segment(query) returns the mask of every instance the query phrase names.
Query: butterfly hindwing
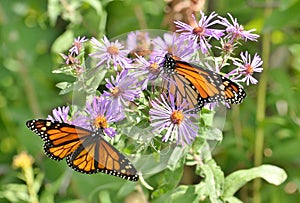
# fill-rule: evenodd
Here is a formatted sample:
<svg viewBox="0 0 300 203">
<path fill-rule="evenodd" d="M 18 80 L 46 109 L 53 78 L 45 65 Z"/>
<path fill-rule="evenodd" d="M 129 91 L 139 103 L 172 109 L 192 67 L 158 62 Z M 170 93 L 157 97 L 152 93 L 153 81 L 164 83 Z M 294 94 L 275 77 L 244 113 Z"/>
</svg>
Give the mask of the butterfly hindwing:
<svg viewBox="0 0 300 203">
<path fill-rule="evenodd" d="M 88 173 L 88 174 L 100 172 L 105 173 L 116 176 L 126 179 L 134 181 L 138 180 L 137 172 L 129 160 L 108 142 L 102 138 L 103 134 L 102 134 L 101 130 L 98 130 L 92 134 L 89 140 L 87 140 L 78 147 L 74 153 L 67 157 L 67 162 L 69 166 L 73 169 L 82 173 Z"/>
<path fill-rule="evenodd" d="M 246 93 L 242 86 L 241 86 L 236 83 L 235 83 L 229 79 L 225 77 L 222 77 L 223 84 L 224 86 L 225 98 L 226 102 L 230 103 L 231 104 L 237 104 L 241 103 L 246 96 Z"/>
</svg>

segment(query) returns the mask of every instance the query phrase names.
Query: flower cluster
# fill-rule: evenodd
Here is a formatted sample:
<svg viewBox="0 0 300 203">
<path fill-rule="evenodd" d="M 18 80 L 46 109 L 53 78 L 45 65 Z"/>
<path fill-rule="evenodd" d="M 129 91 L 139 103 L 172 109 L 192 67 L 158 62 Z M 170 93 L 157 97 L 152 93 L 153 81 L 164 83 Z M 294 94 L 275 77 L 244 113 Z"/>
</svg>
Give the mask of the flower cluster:
<svg viewBox="0 0 300 203">
<path fill-rule="evenodd" d="M 69 123 L 93 130 L 101 127 L 107 136 L 112 137 L 116 134 L 115 123 L 126 119 L 128 114 L 135 119 L 135 124 L 143 119 L 149 121 L 154 133 L 162 137 L 162 141 L 174 141 L 180 145 L 191 144 L 197 135 L 199 126 L 199 115 L 185 99 L 179 101 L 175 95 L 162 93 L 160 96 L 156 96 L 162 91 L 154 86 L 156 81 L 169 79 L 162 77 L 164 56 L 168 53 L 179 59 L 198 64 L 221 74 L 238 83 L 253 84 L 259 82 L 252 76 L 256 72 L 261 72 L 262 61 L 257 53 L 252 57 L 247 51 L 240 53 L 240 58 L 235 57 L 234 53 L 241 44 L 250 41 L 256 41 L 259 36 L 253 33 L 254 30 L 244 30 L 243 26 L 237 23 L 237 19 L 228 14 L 230 21 L 220 16 L 214 12 L 207 16 L 201 11 L 199 21 L 193 16 L 194 21 L 192 26 L 183 22 L 175 21 L 176 33 L 164 33 L 160 36 L 150 37 L 152 32 L 138 31 L 129 33 L 127 39 L 111 41 L 105 36 L 99 41 L 95 38 L 89 39 L 94 51 L 87 56 L 96 61 L 95 66 L 91 70 L 110 70 L 105 73 L 105 80 L 98 81 L 93 87 L 96 96 L 88 95 L 86 105 L 82 109 L 67 107 L 58 108 L 53 110 L 53 114 L 48 119 Z M 84 59 L 80 55 L 87 40 L 84 36 L 74 40 L 73 46 L 69 51 L 69 55 L 62 55 L 65 60 L 66 66 L 84 64 Z M 81 74 L 87 83 L 98 77 L 94 74 L 87 75 L 83 72 Z M 222 72 L 224 67 L 234 67 L 227 73 Z M 89 71 L 96 74 L 97 71 Z M 214 28 L 217 24 L 218 29 Z"/>
</svg>

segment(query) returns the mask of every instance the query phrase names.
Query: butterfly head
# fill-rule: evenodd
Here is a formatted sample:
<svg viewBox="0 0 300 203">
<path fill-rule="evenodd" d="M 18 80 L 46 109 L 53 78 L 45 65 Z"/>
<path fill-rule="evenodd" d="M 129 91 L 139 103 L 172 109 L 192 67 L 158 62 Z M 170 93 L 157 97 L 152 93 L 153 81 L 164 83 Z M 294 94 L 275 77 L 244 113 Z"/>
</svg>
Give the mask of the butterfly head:
<svg viewBox="0 0 300 203">
<path fill-rule="evenodd" d="M 164 57 L 164 60 L 161 66 L 163 67 L 164 72 L 168 73 L 166 74 L 172 73 L 176 66 L 176 56 L 171 55 L 173 54 L 167 53 L 166 53 Z"/>
</svg>

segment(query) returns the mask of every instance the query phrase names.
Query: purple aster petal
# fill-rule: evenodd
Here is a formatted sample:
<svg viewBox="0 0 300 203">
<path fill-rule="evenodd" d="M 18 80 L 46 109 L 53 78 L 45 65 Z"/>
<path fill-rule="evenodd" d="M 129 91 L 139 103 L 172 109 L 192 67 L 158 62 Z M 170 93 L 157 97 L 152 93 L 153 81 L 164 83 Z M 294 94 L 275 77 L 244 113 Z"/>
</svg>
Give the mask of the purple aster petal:
<svg viewBox="0 0 300 203">
<path fill-rule="evenodd" d="M 169 53 L 182 59 L 189 60 L 190 60 L 192 56 L 196 53 L 199 48 L 197 44 L 192 41 L 186 39 L 186 38 L 179 36 L 175 33 L 172 34 L 166 33 L 164 35 L 164 39 L 163 41 L 160 37 L 153 40 L 154 48 L 153 52 L 151 53 L 153 54 L 151 59 L 153 59 L 153 56 L 157 57 L 157 56 L 161 57 L 165 56 L 166 53 Z"/>
<path fill-rule="evenodd" d="M 252 61 L 251 59 L 251 55 L 246 51 L 244 54 L 243 51 L 240 55 L 242 60 L 241 62 L 237 61 L 234 61 L 234 65 L 235 65 L 240 68 L 238 69 L 240 74 L 244 76 L 245 77 L 241 79 L 242 82 L 246 82 L 247 85 L 252 84 L 257 84 L 258 81 L 253 77 L 253 74 L 256 72 L 262 72 L 263 70 L 264 69 L 260 66 L 264 63 L 263 62 L 260 57 L 260 56 L 257 55 L 257 52 L 254 56 Z"/>
<path fill-rule="evenodd" d="M 103 130 L 105 134 L 109 136 L 110 138 L 114 137 L 117 133 L 115 129 L 113 128 L 106 128 Z"/>
<path fill-rule="evenodd" d="M 69 106 L 61 106 L 63 107 L 58 107 L 52 110 L 53 117 L 52 115 L 48 115 L 47 120 L 56 121 L 57 121 L 61 123 L 69 123 L 70 125 L 69 114 Z"/>
<path fill-rule="evenodd" d="M 219 16 L 220 22 L 220 24 L 224 25 L 226 27 L 226 31 L 228 34 L 228 36 L 231 40 L 232 41 L 240 39 L 240 38 L 246 41 L 249 40 L 253 41 L 257 41 L 257 37 L 258 39 L 259 35 L 251 33 L 256 30 L 255 29 L 247 30 L 249 31 L 244 30 L 244 27 L 238 23 L 236 18 L 235 17 L 234 19 L 232 15 L 228 13 L 228 15 L 230 18 L 232 23 L 231 23 L 225 18 Z"/>
<path fill-rule="evenodd" d="M 158 76 L 160 72 L 160 65 L 158 64 L 161 64 L 163 60 L 163 58 L 161 57 L 157 58 L 160 60 L 152 60 L 150 59 L 149 61 L 144 58 L 145 57 L 138 56 L 136 62 L 137 60 L 137 65 L 132 68 L 134 70 L 130 75 L 140 80 L 137 84 L 137 86 L 140 86 L 142 91 L 143 90 L 146 89 L 149 82 L 153 82 Z"/>
<path fill-rule="evenodd" d="M 87 115 L 86 118 L 85 122 L 90 124 L 88 125 L 93 126 L 93 130 L 94 130 L 99 127 L 97 125 L 98 118 L 104 119 L 107 124 L 108 125 L 115 122 L 122 120 L 124 117 L 119 116 L 116 116 L 109 111 L 110 105 L 111 105 L 110 101 L 106 98 L 102 97 L 94 97 L 92 101 L 91 102 L 87 102 L 85 110 Z M 113 128 L 109 127 L 105 125 L 106 126 L 99 126 L 104 129 L 103 130 L 108 136 L 113 137 L 116 133 Z"/>
<path fill-rule="evenodd" d="M 188 39 L 192 40 L 195 44 L 199 43 L 201 50 L 203 54 L 206 54 L 208 50 L 211 46 L 208 40 L 212 37 L 218 40 L 220 39 L 220 37 L 224 35 L 224 30 L 215 29 L 209 28 L 211 26 L 215 24 L 219 23 L 219 20 L 214 20 L 212 19 L 218 16 L 215 12 L 212 12 L 209 16 L 205 16 L 205 14 L 201 11 L 200 10 L 201 17 L 199 21 L 200 22 L 197 22 L 195 17 L 193 14 L 192 17 L 194 21 L 194 26 L 189 25 L 185 23 L 179 21 L 175 21 L 176 27 L 179 28 L 175 31 L 180 32 L 180 34 Z"/>
<path fill-rule="evenodd" d="M 152 107 L 149 112 L 150 117 L 151 125 L 156 133 L 161 133 L 165 130 L 167 131 L 161 140 L 165 142 L 169 140 L 175 140 L 177 144 L 183 145 L 192 143 L 196 136 L 198 131 L 198 125 L 193 123 L 194 119 L 198 119 L 200 115 L 192 113 L 191 114 L 192 110 L 185 110 L 188 105 L 186 102 L 178 106 L 175 105 L 174 97 L 175 96 L 171 95 L 167 98 L 166 95 L 161 95 L 161 99 L 155 99 L 150 101 Z M 172 120 L 171 118 L 174 112 L 179 112 L 183 116 Z M 177 119 L 178 123 L 174 123 Z"/>
<path fill-rule="evenodd" d="M 83 36 L 82 39 L 79 35 L 79 37 L 75 38 L 73 44 L 73 46 L 69 49 L 70 55 L 78 55 L 79 53 L 82 49 L 83 43 L 89 40 L 85 38 L 87 37 Z"/>
<path fill-rule="evenodd" d="M 48 115 L 47 119 L 53 121 L 57 121 L 61 123 L 65 123 L 70 124 L 91 130 L 90 125 L 90 124 L 86 122 L 86 116 L 82 114 L 82 113 L 78 111 L 70 113 L 70 107 L 68 106 L 62 106 L 64 107 L 59 107 L 52 110 L 52 114 L 54 115 Z M 70 115 L 71 114 L 73 115 Z"/>
<path fill-rule="evenodd" d="M 111 80 L 106 79 L 107 85 L 106 83 L 106 87 L 110 90 L 108 91 L 104 91 L 103 96 L 107 98 L 111 103 L 109 108 L 109 112 L 122 112 L 124 106 L 128 106 L 128 101 L 133 101 L 138 98 L 141 92 L 140 88 L 136 86 L 137 82 L 137 79 L 133 77 L 134 76 L 128 74 L 128 70 L 122 70 L 121 73 L 118 73 L 115 79 L 111 76 Z"/>
<path fill-rule="evenodd" d="M 110 42 L 107 38 L 105 35 L 101 40 L 101 42 L 100 43 L 97 39 L 93 38 L 90 40 L 96 52 L 88 55 L 90 56 L 101 60 L 95 65 L 98 67 L 102 65 L 106 62 L 107 69 L 108 67 L 109 69 L 111 64 L 113 65 L 115 70 L 117 70 L 118 66 L 118 65 L 123 68 L 129 68 L 130 66 L 131 60 L 126 56 L 129 54 L 129 50 L 125 49 L 123 45 L 116 40 L 115 42 Z"/>
</svg>

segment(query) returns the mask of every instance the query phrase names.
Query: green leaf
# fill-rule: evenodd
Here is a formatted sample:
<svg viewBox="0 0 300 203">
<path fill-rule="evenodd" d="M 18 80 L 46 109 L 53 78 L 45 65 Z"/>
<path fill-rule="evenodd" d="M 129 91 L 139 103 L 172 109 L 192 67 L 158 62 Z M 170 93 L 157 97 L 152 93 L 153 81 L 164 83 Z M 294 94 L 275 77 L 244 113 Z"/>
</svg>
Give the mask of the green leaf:
<svg viewBox="0 0 300 203">
<path fill-rule="evenodd" d="M 248 182 L 256 178 L 262 178 L 268 182 L 275 185 L 279 185 L 285 181 L 287 177 L 287 175 L 284 170 L 278 167 L 271 165 L 261 165 L 261 166 L 248 169 L 241 170 L 234 172 L 226 177 L 225 180 L 224 192 L 223 196 L 226 198 L 233 196 L 240 188 Z"/>
<path fill-rule="evenodd" d="M 195 186 L 188 186 L 182 185 L 173 190 L 168 191 L 167 193 L 152 201 L 152 203 L 159 203 L 163 202 L 168 203 L 170 202 L 175 203 L 189 202 L 190 203 L 197 201 L 198 203 L 197 196 L 195 193 Z"/>
<path fill-rule="evenodd" d="M 86 89 L 85 89 L 86 91 L 91 93 L 95 92 L 99 85 L 104 79 L 105 76 L 107 72 L 107 69 L 98 69 L 100 70 L 96 70 L 96 73 L 95 70 L 91 70 L 91 72 L 95 73 L 92 76 L 88 76 L 88 78 L 86 78 L 84 82 L 85 82 Z"/>
<path fill-rule="evenodd" d="M 20 200 L 22 200 L 28 202 L 30 201 L 30 198 L 28 193 L 27 186 L 22 184 L 8 184 L 3 187 L 3 191 L 1 191 L 0 196 L 1 197 L 5 198 L 12 202 L 20 202 Z"/>
<path fill-rule="evenodd" d="M 44 178 L 44 173 L 43 173 L 39 171 L 39 172 L 36 176 L 34 180 L 33 186 L 35 191 L 37 192 L 35 193 L 38 193 L 42 185 Z"/>
<path fill-rule="evenodd" d="M 59 82 L 61 83 L 57 83 L 56 86 L 57 87 L 63 90 L 64 89 L 66 88 L 71 84 L 67 82 Z"/>
<path fill-rule="evenodd" d="M 111 198 L 110 200 L 109 192 L 106 190 L 101 190 L 103 191 L 99 191 L 99 196 L 98 194 L 99 200 L 99 202 L 108 203 L 112 203 Z"/>
<path fill-rule="evenodd" d="M 200 199 L 205 199 L 208 197 L 210 201 L 211 202 L 215 203 L 220 202 L 220 197 L 223 192 L 224 179 L 224 175 L 221 169 L 216 163 L 213 159 L 211 159 L 200 167 L 201 171 L 200 175 L 204 177 L 204 180 L 197 185 L 196 188 L 196 193 L 198 194 Z"/>
<path fill-rule="evenodd" d="M 59 177 L 56 181 L 51 184 L 49 184 L 47 185 L 47 189 L 42 192 L 40 196 L 40 202 L 54 203 L 54 197 L 61 188 L 61 187 L 65 187 L 63 185 L 63 183 L 68 183 L 70 178 L 70 171 L 67 171 Z"/>
<path fill-rule="evenodd" d="M 55 40 L 51 48 L 51 51 L 55 53 L 62 53 L 69 49 L 71 46 L 73 42 L 74 38 L 74 34 L 72 30 L 67 30 Z"/>
</svg>

